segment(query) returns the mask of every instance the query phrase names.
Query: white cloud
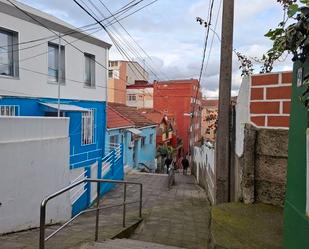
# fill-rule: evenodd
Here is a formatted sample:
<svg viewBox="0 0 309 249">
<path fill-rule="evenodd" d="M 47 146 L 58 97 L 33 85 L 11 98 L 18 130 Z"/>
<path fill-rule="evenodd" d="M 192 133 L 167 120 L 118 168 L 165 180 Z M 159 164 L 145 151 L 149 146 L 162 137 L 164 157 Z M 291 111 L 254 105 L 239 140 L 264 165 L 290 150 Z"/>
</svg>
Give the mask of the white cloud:
<svg viewBox="0 0 309 249">
<path fill-rule="evenodd" d="M 165 74 L 169 79 L 198 77 L 201 65 L 205 28 L 196 23 L 195 17 L 200 16 L 206 19 L 210 1 L 200 0 L 163 0 L 156 3 L 122 21 L 123 24 L 131 34 L 152 58 L 152 60 L 147 59 L 145 55 L 141 56 L 146 59 L 146 63 L 151 64 L 162 79 L 166 79 Z M 260 57 L 270 48 L 271 42 L 264 35 L 270 27 L 274 27 L 281 21 L 282 13 L 280 5 L 274 0 L 235 0 L 234 46 L 239 51 L 251 57 Z M 53 0 L 20 0 L 20 1 L 48 12 L 74 25 L 80 26 L 93 22 L 88 16 L 75 5 L 73 1 Z M 215 36 L 208 66 L 201 83 L 205 93 L 211 96 L 217 96 L 219 83 L 220 43 Z M 233 56 L 233 83 L 232 88 L 235 94 L 240 85 L 241 79 L 237 59 Z M 106 0 L 105 3 L 114 11 L 129 1 L 123 0 Z M 290 69 L 292 64 L 289 57 L 283 62 L 275 63 L 275 70 L 281 70 Z M 113 46 L 110 53 L 111 59 L 118 59 L 122 58 Z M 215 1 L 213 18 L 216 18 L 220 1 Z M 121 30 L 119 26 L 115 26 L 128 41 L 133 44 L 125 33 Z M 109 38 L 102 32 L 99 37 L 110 42 Z M 220 36 L 221 17 L 219 17 L 217 32 Z M 256 74 L 259 70 L 260 65 L 256 64 Z M 100 7 L 98 0 L 94 0 Z M 214 35 L 210 32 L 210 38 Z"/>
</svg>

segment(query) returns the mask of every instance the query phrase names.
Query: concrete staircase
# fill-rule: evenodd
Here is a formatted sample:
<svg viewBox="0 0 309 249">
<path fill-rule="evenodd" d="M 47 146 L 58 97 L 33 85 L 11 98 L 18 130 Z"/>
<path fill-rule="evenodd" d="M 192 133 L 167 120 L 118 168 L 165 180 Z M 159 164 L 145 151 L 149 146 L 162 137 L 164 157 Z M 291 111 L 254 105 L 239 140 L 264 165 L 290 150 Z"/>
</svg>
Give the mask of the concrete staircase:
<svg viewBox="0 0 309 249">
<path fill-rule="evenodd" d="M 177 247 L 163 245 L 135 240 L 127 239 L 116 239 L 112 240 L 108 240 L 104 242 L 100 243 L 91 242 L 89 243 L 84 244 L 78 249 L 179 249 L 181 248 Z"/>
</svg>

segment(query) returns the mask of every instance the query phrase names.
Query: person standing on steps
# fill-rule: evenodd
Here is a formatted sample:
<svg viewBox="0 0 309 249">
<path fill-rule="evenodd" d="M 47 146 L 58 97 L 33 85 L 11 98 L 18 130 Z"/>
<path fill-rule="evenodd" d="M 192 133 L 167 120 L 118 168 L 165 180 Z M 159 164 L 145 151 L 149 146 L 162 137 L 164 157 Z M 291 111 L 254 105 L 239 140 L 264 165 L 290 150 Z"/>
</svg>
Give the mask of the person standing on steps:
<svg viewBox="0 0 309 249">
<path fill-rule="evenodd" d="M 183 174 L 183 175 L 187 175 L 187 170 L 189 166 L 189 162 L 187 158 L 187 156 L 186 156 L 182 159 L 181 164 L 182 162 Z"/>
<path fill-rule="evenodd" d="M 169 155 L 165 161 L 166 171 L 167 175 L 169 173 L 169 169 L 172 162 L 172 160 L 170 156 Z"/>
</svg>

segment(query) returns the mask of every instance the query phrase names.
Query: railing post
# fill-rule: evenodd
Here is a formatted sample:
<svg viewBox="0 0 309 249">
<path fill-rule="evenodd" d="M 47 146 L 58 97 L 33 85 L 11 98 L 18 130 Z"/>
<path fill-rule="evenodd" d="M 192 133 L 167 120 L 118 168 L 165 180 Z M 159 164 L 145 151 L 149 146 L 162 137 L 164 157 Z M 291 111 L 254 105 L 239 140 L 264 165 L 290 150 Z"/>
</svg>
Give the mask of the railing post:
<svg viewBox="0 0 309 249">
<path fill-rule="evenodd" d="M 128 184 L 124 183 L 124 189 L 123 204 L 123 227 L 125 227 L 126 213 L 126 199 L 127 185 Z"/>
<path fill-rule="evenodd" d="M 39 249 L 44 249 L 45 247 L 45 227 L 46 211 L 46 205 L 45 205 L 46 203 L 45 202 L 41 204 L 40 211 L 40 236 L 39 245 Z"/>
<path fill-rule="evenodd" d="M 142 218 L 142 206 L 143 192 L 143 186 L 144 185 L 140 184 L 140 198 L 139 213 L 139 217 Z"/>
<path fill-rule="evenodd" d="M 97 182 L 97 198 L 96 209 L 97 207 L 96 213 L 96 217 L 95 232 L 95 241 L 98 241 L 98 237 L 99 221 L 99 213 L 100 209 L 99 211 L 100 195 L 100 187 L 101 183 L 99 182 Z"/>
</svg>

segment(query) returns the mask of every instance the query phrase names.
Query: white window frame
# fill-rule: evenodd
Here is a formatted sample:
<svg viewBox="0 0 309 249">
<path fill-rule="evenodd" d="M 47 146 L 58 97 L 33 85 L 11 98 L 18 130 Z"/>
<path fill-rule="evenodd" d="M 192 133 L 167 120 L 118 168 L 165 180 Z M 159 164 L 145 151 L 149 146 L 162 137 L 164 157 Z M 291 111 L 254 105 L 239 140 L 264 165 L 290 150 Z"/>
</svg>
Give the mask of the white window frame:
<svg viewBox="0 0 309 249">
<path fill-rule="evenodd" d="M 91 109 L 87 112 L 82 112 L 81 117 L 81 144 L 84 145 L 90 145 L 95 143 L 95 109 Z M 87 126 L 89 125 L 90 127 L 88 128 Z M 88 123 L 89 121 L 90 119 L 90 123 Z"/>
<path fill-rule="evenodd" d="M 137 101 L 137 97 L 136 94 L 128 94 L 128 101 Z"/>
<path fill-rule="evenodd" d="M 15 105 L 0 105 L 0 116 L 19 116 L 19 106 Z"/>
</svg>

